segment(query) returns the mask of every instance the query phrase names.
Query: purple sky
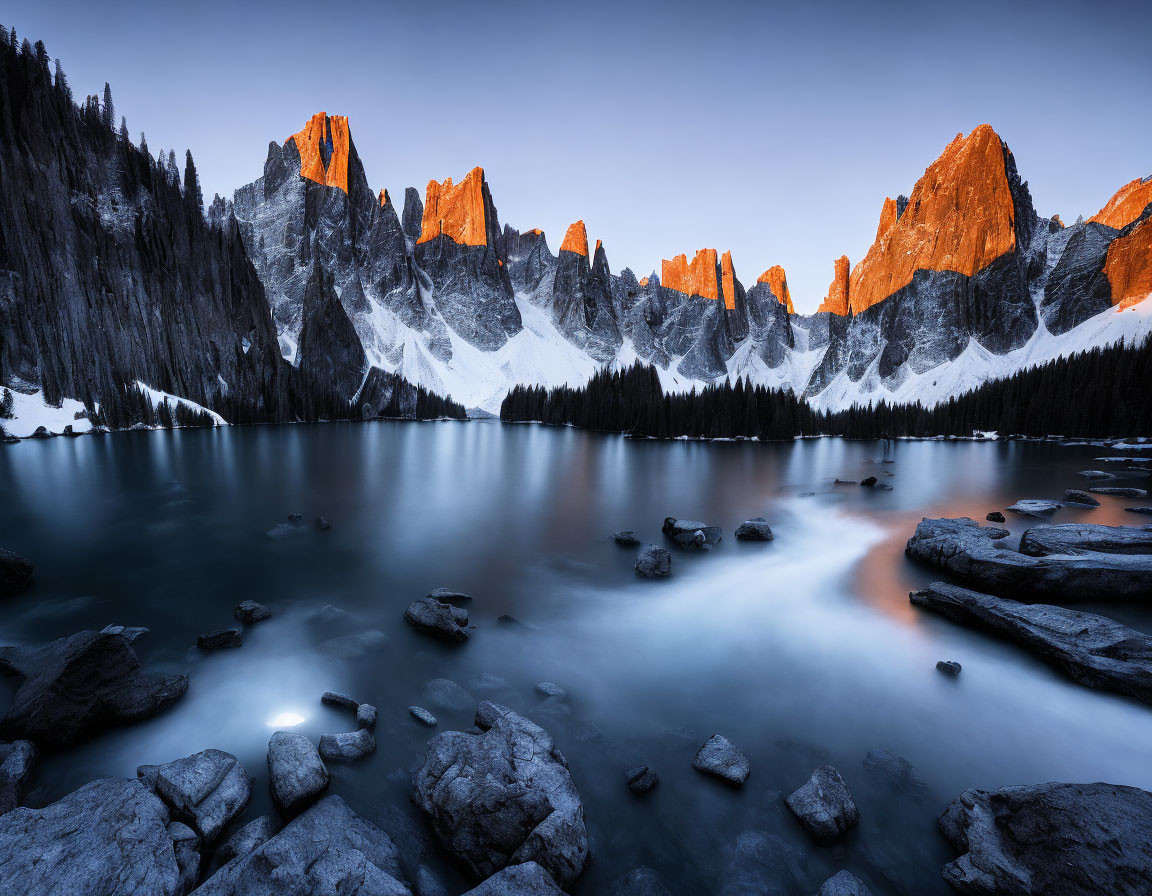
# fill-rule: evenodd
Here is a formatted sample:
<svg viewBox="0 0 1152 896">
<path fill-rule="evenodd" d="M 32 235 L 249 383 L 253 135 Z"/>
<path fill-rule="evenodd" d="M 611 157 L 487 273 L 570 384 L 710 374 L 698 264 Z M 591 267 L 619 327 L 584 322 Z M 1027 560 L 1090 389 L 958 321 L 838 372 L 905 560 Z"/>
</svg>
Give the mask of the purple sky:
<svg viewBox="0 0 1152 896">
<path fill-rule="evenodd" d="M 603 239 L 614 271 L 629 265 L 641 276 L 672 255 L 708 246 L 732 250 L 737 273 L 747 286 L 770 264 L 784 264 L 798 311 L 812 311 L 823 297 L 840 253 L 855 263 L 872 242 L 883 197 L 906 192 L 956 133 L 989 121 L 1009 144 L 1041 214 L 1060 213 L 1066 223 L 1094 213 L 1123 182 L 1152 173 L 1152 52 L 1152 2 L 1001 2 L 857 4 L 661 3 L 309 3 L 135 3 L 7 0 L 0 19 L 60 58 L 76 96 L 100 92 L 106 79 L 134 137 L 145 130 L 151 150 L 192 147 L 206 197 L 230 192 L 260 175 L 269 140 L 286 140 L 315 110 L 347 115 L 372 188 L 387 187 L 399 203 L 404 189 L 484 165 L 502 223 L 545 229 L 554 252 L 570 222 L 583 217 L 591 239 Z"/>
</svg>

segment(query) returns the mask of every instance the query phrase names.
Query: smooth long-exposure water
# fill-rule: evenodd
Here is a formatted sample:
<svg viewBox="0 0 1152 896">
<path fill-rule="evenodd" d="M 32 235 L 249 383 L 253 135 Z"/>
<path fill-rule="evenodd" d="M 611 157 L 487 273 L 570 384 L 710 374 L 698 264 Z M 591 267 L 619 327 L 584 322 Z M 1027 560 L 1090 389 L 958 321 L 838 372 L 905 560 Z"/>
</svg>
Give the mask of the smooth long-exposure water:
<svg viewBox="0 0 1152 896">
<path fill-rule="evenodd" d="M 23 443 L 0 450 L 0 544 L 36 562 L 34 587 L 0 604 L 0 643 L 47 640 L 115 622 L 151 628 L 135 645 L 145 667 L 187 671 L 190 690 L 172 709 L 145 723 L 110 731 L 74 750 L 42 758 L 27 788 L 29 804 L 42 806 L 90 780 L 215 747 L 237 754 L 257 781 L 246 819 L 270 811 L 265 760 L 268 737 L 291 714 L 310 738 L 355 727 L 348 715 L 319 703 L 324 690 L 343 691 L 380 708 L 376 753 L 351 765 L 332 765 L 332 791 L 394 835 L 409 867 L 429 863 L 457 894 L 468 884 L 432 844 L 409 797 L 409 777 L 434 731 L 471 726 L 475 701 L 493 698 L 525 713 L 555 735 L 584 801 L 593 857 L 577 894 L 602 894 L 616 877 L 642 864 L 656 869 L 674 894 L 714 891 L 738 835 L 751 829 L 780 834 L 798 849 L 807 894 L 841 867 L 854 871 L 878 893 L 947 894 L 938 870 L 952 856 L 934 819 L 961 790 L 1050 781 L 1107 781 L 1152 789 L 1152 707 L 1079 686 L 1017 648 L 911 607 L 907 592 L 942 575 L 904 559 L 903 545 L 922 516 L 983 516 L 1020 498 L 1058 498 L 1106 449 L 1045 443 L 897 442 L 886 465 L 881 444 L 827 439 L 780 443 L 655 442 L 530 425 L 380 423 L 132 433 Z M 860 806 L 861 826 L 834 848 L 817 847 L 782 802 L 825 761 L 838 767 Z M 669 514 L 721 525 L 725 538 L 711 554 L 674 550 L 671 579 L 645 582 L 632 573 L 636 550 L 615 546 L 611 532 L 631 527 L 644 542 L 663 544 L 660 525 Z M 405 606 L 440 585 L 471 593 L 474 636 L 459 648 L 432 642 L 402 621 Z M 712 733 L 724 734 L 750 758 L 752 772 L 743 789 L 730 788 L 691 769 L 694 751 Z M 876 787 L 860 763 L 873 746 L 904 756 L 920 769 L 931 792 L 923 801 Z M 232 609 L 244 598 L 266 603 L 275 616 L 246 630 L 241 649 L 201 654 L 196 635 L 233 624 Z M 1059 511 L 1054 520 L 1138 524 L 1122 498 L 1103 498 L 1100 509 Z M 753 515 L 768 518 L 777 538 L 767 545 L 736 542 L 734 527 Z M 659 772 L 661 783 L 643 798 L 626 789 L 625 769 L 642 761 Z M 438 703 L 424 689 L 433 678 L 455 681 L 475 699 Z M 1152 615 L 1139 607 L 1090 607 L 1147 632 Z M 423 729 L 406 712 L 412 703 L 427 706 L 440 718 L 439 729 Z M 559 683 L 571 696 L 556 707 L 533 690 L 541 680 Z M 279 539 L 267 533 L 296 511 L 307 524 Z M 893 486 L 891 492 L 833 483 L 872 475 Z M 936 672 L 939 658 L 963 663 L 958 679 Z M 0 678 L 0 711 L 17 684 Z M 1007 515 L 1015 536 L 1035 522 Z M 498 624 L 501 613 L 521 619 L 523 628 Z"/>
</svg>

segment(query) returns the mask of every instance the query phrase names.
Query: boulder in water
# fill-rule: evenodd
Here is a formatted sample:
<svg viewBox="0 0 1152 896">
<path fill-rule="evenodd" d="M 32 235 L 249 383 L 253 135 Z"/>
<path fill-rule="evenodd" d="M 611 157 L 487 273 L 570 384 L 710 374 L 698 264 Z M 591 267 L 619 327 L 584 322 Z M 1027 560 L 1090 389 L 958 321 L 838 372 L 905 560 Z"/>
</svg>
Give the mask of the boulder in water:
<svg viewBox="0 0 1152 896">
<path fill-rule="evenodd" d="M 670 576 L 671 556 L 667 549 L 654 545 L 649 545 L 640 551 L 634 568 L 637 575 L 644 578 L 657 578 Z"/>
<path fill-rule="evenodd" d="M 329 774 L 315 746 L 302 734 L 278 730 L 270 739 L 268 753 L 268 763 L 273 800 L 282 815 L 288 818 L 294 817 L 317 800 L 329 784 Z"/>
<path fill-rule="evenodd" d="M 1003 513 L 999 511 L 988 512 L 985 519 L 990 522 L 1004 523 L 1006 519 Z"/>
<path fill-rule="evenodd" d="M 698 521 L 668 517 L 663 521 L 662 532 L 678 544 L 685 547 L 692 547 L 702 550 L 710 550 L 721 541 L 722 534 L 720 528 Z"/>
<path fill-rule="evenodd" d="M 250 796 L 252 780 L 235 756 L 221 750 L 210 749 L 155 767 L 142 767 L 137 774 L 167 805 L 176 819 L 189 825 L 205 843 L 213 843 L 232 820 L 245 810 Z"/>
<path fill-rule="evenodd" d="M 1037 517 L 1049 516 L 1061 507 L 1060 503 L 1055 501 L 1031 499 L 1023 499 L 1008 507 L 1007 510 L 1021 515 Z"/>
<path fill-rule="evenodd" d="M 698 750 L 693 761 L 693 768 L 720 778 L 737 786 L 742 785 L 748 776 L 750 767 L 747 757 L 742 753 L 726 738 L 717 734 L 709 738 Z"/>
<path fill-rule="evenodd" d="M 336 734 L 326 734 L 321 737 L 319 745 L 319 753 L 324 760 L 331 761 L 354 761 L 375 751 L 376 743 L 373 734 L 365 728 L 360 728 L 353 732 L 344 732 Z"/>
<path fill-rule="evenodd" d="M 872 896 L 871 892 L 861 880 L 850 872 L 842 870 L 826 881 L 818 891 L 817 896 Z"/>
<path fill-rule="evenodd" d="M 463 609 L 430 597 L 426 597 L 413 602 L 404 612 L 404 619 L 419 631 L 452 643 L 462 643 L 468 639 L 468 612 Z"/>
<path fill-rule="evenodd" d="M 238 621 L 244 624 L 250 624 L 268 619 L 271 615 L 271 611 L 265 606 L 253 600 L 246 600 L 237 605 L 234 611 L 234 618 Z"/>
<path fill-rule="evenodd" d="M 1131 498 L 1145 498 L 1149 495 L 1147 490 L 1133 487 L 1093 487 L 1088 490 L 1095 494 Z"/>
<path fill-rule="evenodd" d="M 627 784 L 632 792 L 640 794 L 647 793 L 659 783 L 659 777 L 657 773 L 646 765 L 641 765 L 630 769 L 626 772 Z"/>
<path fill-rule="evenodd" d="M 772 541 L 774 537 L 771 529 L 765 518 L 757 517 L 745 521 L 735 530 L 735 539 L 749 541 Z"/>
<path fill-rule="evenodd" d="M 1083 490 L 1077 489 L 1066 489 L 1062 499 L 1064 503 L 1070 503 L 1087 506 L 1099 506 L 1100 502 L 1091 496 L 1091 494 Z"/>
<path fill-rule="evenodd" d="M 622 530 L 614 533 L 612 537 L 616 544 L 623 546 L 636 546 L 640 544 L 640 540 L 636 536 L 633 530 Z"/>
<path fill-rule="evenodd" d="M 962 670 L 961 664 L 955 661 L 945 660 L 941 660 L 936 663 L 936 669 L 952 677 L 959 675 Z"/>
<path fill-rule="evenodd" d="M 36 748 L 32 742 L 25 740 L 19 740 L 9 743 L 0 743 L 0 816 L 19 806 L 22 785 L 31 770 L 37 756 Z"/>
<path fill-rule="evenodd" d="M 827 765 L 817 768 L 807 783 L 790 795 L 785 802 L 817 842 L 823 845 L 829 845 L 837 841 L 846 832 L 856 827 L 859 822 L 859 812 L 843 779 L 834 767 Z"/>
<path fill-rule="evenodd" d="M 232 628 L 219 630 L 199 635 L 197 641 L 197 646 L 202 650 L 211 650 L 237 648 L 242 645 L 241 630 Z"/>
</svg>

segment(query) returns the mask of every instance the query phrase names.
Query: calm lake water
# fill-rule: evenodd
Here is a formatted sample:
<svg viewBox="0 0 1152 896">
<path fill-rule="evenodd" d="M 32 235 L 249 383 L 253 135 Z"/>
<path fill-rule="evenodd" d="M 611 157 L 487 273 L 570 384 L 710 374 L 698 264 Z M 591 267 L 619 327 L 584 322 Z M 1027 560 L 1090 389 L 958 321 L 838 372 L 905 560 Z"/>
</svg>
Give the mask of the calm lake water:
<svg viewBox="0 0 1152 896">
<path fill-rule="evenodd" d="M 942 576 L 905 560 L 903 545 L 922 516 L 983 516 L 1020 498 L 1057 498 L 1110 450 L 1043 443 L 897 442 L 886 465 L 880 443 L 825 439 L 776 444 L 641 441 L 536 425 L 374 423 L 132 433 L 25 443 L 0 449 L 0 544 L 35 560 L 32 589 L 0 604 L 0 642 L 41 641 L 114 622 L 151 628 L 135 645 L 145 666 L 188 672 L 188 695 L 161 716 L 42 760 L 27 788 L 29 804 L 44 804 L 88 781 L 215 747 L 237 754 L 257 781 L 246 819 L 270 811 L 265 755 L 278 715 L 294 714 L 310 738 L 355 727 L 349 716 L 319 703 L 324 690 L 343 691 L 380 708 L 376 754 L 351 765 L 332 765 L 332 790 L 393 835 L 409 863 L 432 864 L 453 894 L 468 887 L 432 845 L 408 796 L 408 779 L 432 733 L 406 713 L 412 703 L 433 709 L 443 730 L 471 725 L 475 701 L 437 705 L 424 692 L 428 680 L 450 679 L 479 699 L 497 699 L 528 715 L 555 735 L 584 800 L 594 859 L 574 893 L 603 894 L 615 878 L 641 864 L 657 869 L 672 893 L 705 893 L 717 888 L 736 838 L 747 829 L 779 834 L 797 847 L 805 894 L 842 867 L 856 872 L 877 893 L 946 894 L 939 868 L 953 856 L 934 826 L 936 817 L 961 790 L 1057 780 L 1114 782 L 1152 789 L 1152 707 L 1075 685 L 1018 649 L 911 608 L 908 591 Z M 825 761 L 838 767 L 861 807 L 860 828 L 832 849 L 815 846 L 782 804 Z M 613 530 L 632 527 L 644 542 L 662 543 L 660 525 L 668 514 L 721 525 L 725 540 L 710 554 L 673 551 L 673 577 L 652 583 L 633 576 L 634 552 L 610 541 Z M 459 648 L 416 634 L 401 618 L 406 604 L 440 585 L 472 593 L 473 638 Z M 932 792 L 923 802 L 876 788 L 860 763 L 873 746 L 904 756 L 919 768 Z M 712 733 L 723 733 L 750 757 L 752 774 L 738 791 L 692 770 L 694 750 Z M 202 655 L 194 646 L 199 633 L 231 625 L 233 606 L 249 597 L 272 607 L 274 618 L 248 629 L 241 649 Z M 1137 524 L 1124 499 L 1104 498 L 1099 510 L 1061 510 L 1054 520 Z M 731 532 L 752 515 L 768 518 L 777 538 L 769 544 L 737 543 Z M 662 783 L 644 798 L 626 789 L 624 770 L 640 761 L 656 769 Z M 553 681 L 571 693 L 567 711 L 544 707 L 533 685 Z M 1152 614 L 1136 608 L 1094 607 L 1150 631 Z M 266 534 L 295 511 L 308 523 L 283 539 Z M 833 483 L 871 475 L 892 485 L 891 492 Z M 955 680 L 934 670 L 937 659 L 957 659 L 965 671 Z M 6 706 L 16 682 L 0 679 L 0 707 Z M 334 620 L 317 616 L 329 604 L 349 614 Z M 312 525 L 318 514 L 332 522 L 328 532 Z M 497 624 L 508 613 L 528 627 Z M 1014 535 L 1029 522 L 1008 516 Z"/>
</svg>

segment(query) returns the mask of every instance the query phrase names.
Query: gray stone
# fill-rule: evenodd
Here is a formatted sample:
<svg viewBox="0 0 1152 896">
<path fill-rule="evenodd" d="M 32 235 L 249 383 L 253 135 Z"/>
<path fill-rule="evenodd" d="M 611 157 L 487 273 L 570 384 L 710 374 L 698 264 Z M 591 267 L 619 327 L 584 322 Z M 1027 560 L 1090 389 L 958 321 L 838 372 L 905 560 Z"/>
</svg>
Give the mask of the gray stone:
<svg viewBox="0 0 1152 896">
<path fill-rule="evenodd" d="M 535 861 L 543 867 L 560 887 L 569 887 L 582 872 L 588 860 L 588 841 L 583 818 L 583 806 L 563 757 L 549 734 L 541 728 L 503 706 L 486 702 L 478 707 L 475 722 L 483 733 L 445 732 L 431 738 L 423 764 L 414 777 L 413 799 L 428 816 L 440 843 L 478 877 L 488 877 L 506 866 Z"/>
<path fill-rule="evenodd" d="M 638 546 L 641 542 L 636 536 L 633 530 L 622 530 L 614 533 L 612 537 L 615 543 L 619 545 L 628 547 L 633 546 Z"/>
<path fill-rule="evenodd" d="M 428 727 L 433 727 L 438 724 L 438 720 L 433 714 L 423 707 L 413 705 L 408 707 L 409 714 L 418 721 Z"/>
<path fill-rule="evenodd" d="M 1006 519 L 1003 513 L 999 511 L 988 512 L 985 519 L 990 522 L 1004 523 Z"/>
<path fill-rule="evenodd" d="M 317 528 L 322 531 L 328 531 L 331 527 L 331 523 L 323 516 L 319 516 L 316 520 Z"/>
<path fill-rule="evenodd" d="M 33 743 L 26 740 L 19 740 L 9 743 L 0 743 L 0 816 L 19 806 L 23 782 L 28 776 L 37 757 L 37 752 Z"/>
<path fill-rule="evenodd" d="M 1135 507 L 1129 507 L 1124 509 L 1129 512 L 1145 515 L 1152 515 L 1152 507 L 1146 506 L 1139 506 Z"/>
<path fill-rule="evenodd" d="M 181 822 L 173 821 L 167 827 L 167 832 L 172 842 L 173 852 L 181 877 L 180 892 L 187 892 L 195 886 L 200 874 L 201 857 L 200 852 L 201 841 L 196 832 Z"/>
<path fill-rule="evenodd" d="M 234 833 L 216 850 L 215 858 L 222 865 L 236 858 L 245 858 L 273 837 L 276 832 L 276 825 L 271 816 L 265 815 L 259 817 L 240 828 Z"/>
<path fill-rule="evenodd" d="M 563 896 L 563 892 L 544 868 L 533 861 L 506 867 L 490 877 L 478 886 L 468 891 L 464 896 Z"/>
<path fill-rule="evenodd" d="M 224 629 L 198 635 L 197 646 L 202 650 L 210 650 L 236 648 L 240 647 L 242 643 L 241 633 L 239 629 Z"/>
<path fill-rule="evenodd" d="M 157 795 L 168 805 L 174 817 L 190 826 L 206 844 L 214 842 L 230 822 L 244 811 L 249 800 L 252 780 L 234 755 L 219 750 L 210 749 L 155 767 L 143 767 L 144 774 L 137 773 L 146 785 L 151 784 Z"/>
<path fill-rule="evenodd" d="M 1016 596 L 1062 598 L 1073 600 L 1146 600 L 1152 592 L 1152 555 L 1132 555 L 1085 551 L 1069 554 L 1035 557 L 1014 551 L 1001 541 L 1010 534 L 1006 530 L 980 526 L 969 518 L 956 519 L 924 519 L 905 548 L 909 556 L 946 569 L 984 592 Z"/>
<path fill-rule="evenodd" d="M 722 536 L 720 528 L 697 521 L 669 517 L 664 520 L 662 528 L 663 533 L 681 546 L 692 547 L 702 550 L 710 550 L 720 542 Z"/>
<path fill-rule="evenodd" d="M 991 631 L 1024 647 L 1062 670 L 1077 682 L 1087 686 L 1122 693 L 1152 703 L 1152 637 L 1104 617 L 1067 608 L 1038 604 L 1025 604 L 943 583 L 935 583 L 910 595 L 913 604 L 939 612 L 956 622 Z"/>
<path fill-rule="evenodd" d="M 563 698 L 568 696 L 567 691 L 556 684 L 552 682 L 545 681 L 538 683 L 535 687 L 536 692 L 547 697 Z"/>
<path fill-rule="evenodd" d="M 742 785 L 748 776 L 750 770 L 749 761 L 732 743 L 722 736 L 717 734 L 710 737 L 698 750 L 693 761 L 693 769 L 716 776 L 736 785 Z"/>
<path fill-rule="evenodd" d="M 468 594 L 450 589 L 441 587 L 432 590 L 427 596 L 443 603 L 462 602 L 468 602 L 473 600 L 472 596 Z"/>
<path fill-rule="evenodd" d="M 1093 487 L 1088 490 L 1096 494 L 1129 498 L 1146 498 L 1148 495 L 1148 491 L 1144 489 L 1129 487 Z"/>
<path fill-rule="evenodd" d="M 268 763 L 273 800 L 280 812 L 287 818 L 293 818 L 318 799 L 329 784 L 329 774 L 315 746 L 302 734 L 278 730 L 269 740 Z"/>
<path fill-rule="evenodd" d="M 30 584 L 34 569 L 33 564 L 25 558 L 11 551 L 0 549 L 0 597 L 12 596 L 21 592 Z"/>
<path fill-rule="evenodd" d="M 955 661 L 941 660 L 936 663 L 936 669 L 952 677 L 959 675 L 962 670 L 961 664 Z"/>
<path fill-rule="evenodd" d="M 335 692 L 327 691 L 322 695 L 321 699 L 323 703 L 337 708 L 349 710 L 355 713 L 358 709 L 360 704 L 350 696 Z"/>
<path fill-rule="evenodd" d="M 630 768 L 626 773 L 627 785 L 632 792 L 640 794 L 647 793 L 659 783 L 659 777 L 657 773 L 645 765 Z"/>
<path fill-rule="evenodd" d="M 246 600 L 237 605 L 234 611 L 234 616 L 238 622 L 246 624 L 252 624 L 256 622 L 265 620 L 271 616 L 271 612 L 269 608 L 255 601 L 250 600 Z"/>
<path fill-rule="evenodd" d="M 1007 510 L 1021 515 L 1037 517 L 1049 516 L 1061 507 L 1060 503 L 1055 501 L 1028 499 L 1023 499 L 1008 507 Z"/>
<path fill-rule="evenodd" d="M 859 821 L 859 812 L 846 785 L 837 770 L 831 766 L 825 765 L 817 768 L 807 783 L 790 795 L 785 802 L 816 841 L 822 845 L 829 845 L 837 841 L 848 831 L 856 827 Z"/>
<path fill-rule="evenodd" d="M 1116 474 L 1108 472 L 1096 470 L 1081 471 L 1077 474 L 1083 478 L 1093 481 L 1097 481 L 1110 480 L 1118 478 Z"/>
<path fill-rule="evenodd" d="M 356 718 L 358 727 L 371 731 L 375 729 L 378 715 L 376 707 L 370 704 L 362 703 L 357 707 L 356 714 Z"/>
<path fill-rule="evenodd" d="M 411 603 L 404 613 L 405 620 L 419 631 L 453 643 L 462 643 L 468 639 L 468 614 L 466 610 L 444 603 L 432 597 L 426 597 Z"/>
<path fill-rule="evenodd" d="M 183 896 L 189 881 L 179 862 L 169 828 L 170 814 L 161 800 L 136 781 L 108 777 L 90 783 L 43 809 L 18 808 L 0 817 L 0 878 L 5 896 L 68 896 L 72 894 L 148 894 L 152 896 Z M 173 831 L 186 846 L 183 831 Z"/>
<path fill-rule="evenodd" d="M 376 743 L 373 734 L 365 728 L 360 728 L 353 732 L 344 732 L 336 734 L 326 734 L 321 737 L 319 745 L 319 753 L 324 760 L 331 761 L 355 761 L 375 751 Z"/>
<path fill-rule="evenodd" d="M 1062 501 L 1065 503 L 1071 503 L 1088 506 L 1099 506 L 1100 502 L 1091 496 L 1088 492 L 1078 489 L 1067 489 L 1064 493 Z"/>
<path fill-rule="evenodd" d="M 637 575 L 646 578 L 666 577 L 670 575 L 671 567 L 671 556 L 667 549 L 654 545 L 649 545 L 642 549 L 635 564 L 635 571 Z"/>
<path fill-rule="evenodd" d="M 246 855 L 238 855 L 222 867 L 195 891 L 195 896 L 341 896 L 411 896 L 410 890 L 403 884 L 398 852 L 389 836 L 373 824 L 352 812 L 340 797 L 332 795 L 324 798 L 296 818 L 278 833 Z"/>
<path fill-rule="evenodd" d="M 1009 787 L 993 792 L 968 790 L 955 799 L 939 819 L 940 829 L 959 857 L 942 868 L 943 877 L 956 891 L 974 896 L 998 894 L 1084 896 L 1091 894 L 1114 896 L 1146 896 L 1152 875 L 1152 794 L 1136 788 L 1102 783 L 1051 783 Z"/>
<path fill-rule="evenodd" d="M 1064 524 L 1032 527 L 1023 534 L 1020 545 L 1020 552 L 1037 557 L 1090 551 L 1111 554 L 1152 554 L 1152 527 L 1111 526 L 1088 524 Z"/>
<path fill-rule="evenodd" d="M 738 540 L 757 541 L 771 541 L 774 537 L 773 533 L 765 519 L 761 517 L 757 517 L 745 521 L 735 530 L 735 536 Z"/>
<path fill-rule="evenodd" d="M 187 691 L 187 676 L 143 672 L 131 644 L 144 630 L 112 626 L 102 632 L 86 631 L 43 645 L 0 647 L 0 670 L 25 677 L 8 712 L 0 721 L 0 738 L 27 738 L 42 747 L 64 747 L 74 745 L 102 729 L 147 718 L 161 712 Z"/>
<path fill-rule="evenodd" d="M 826 881 L 818 891 L 817 896 L 872 896 L 871 892 L 859 878 L 846 870 L 842 870 Z"/>
</svg>

